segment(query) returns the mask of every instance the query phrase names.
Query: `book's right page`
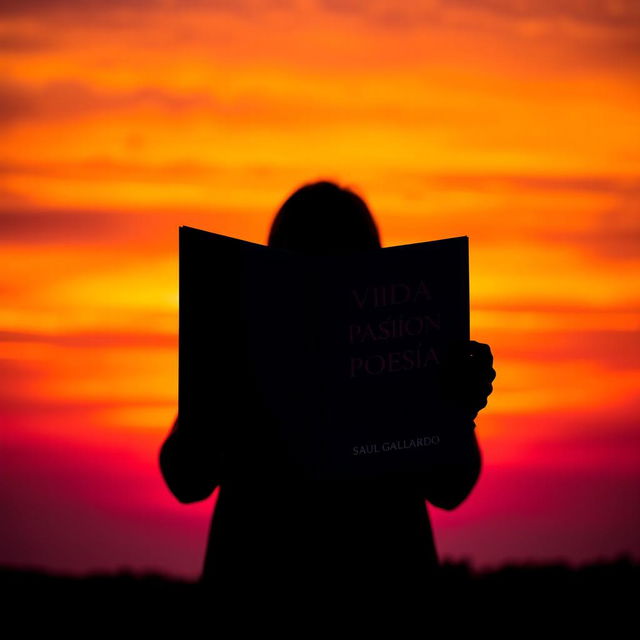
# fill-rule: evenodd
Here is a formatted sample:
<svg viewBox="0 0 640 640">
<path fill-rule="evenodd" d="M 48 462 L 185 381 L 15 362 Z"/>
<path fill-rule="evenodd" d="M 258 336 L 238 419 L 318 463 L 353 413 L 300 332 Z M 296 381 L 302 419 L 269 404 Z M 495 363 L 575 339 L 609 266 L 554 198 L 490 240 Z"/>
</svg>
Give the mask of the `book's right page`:
<svg viewBox="0 0 640 640">
<path fill-rule="evenodd" d="M 441 387 L 441 370 L 450 344 L 469 339 L 469 287 L 468 240 L 467 236 L 391 247 L 350 256 L 329 257 L 289 256 L 284 261 L 290 267 L 280 270 L 277 281 L 268 278 L 270 253 L 264 251 L 255 265 L 247 267 L 250 277 L 262 278 L 260 285 L 254 285 L 250 303 L 258 307 L 248 317 L 268 319 L 272 340 L 264 335 L 265 323 L 249 329 L 262 354 L 255 357 L 259 381 L 292 456 L 316 477 L 377 475 L 392 472 L 424 471 L 432 463 L 447 463 L 447 457 L 455 454 L 457 438 L 469 437 L 469 415 L 444 399 Z M 267 309 L 266 298 L 280 303 Z M 265 343 L 272 354 L 264 357 Z"/>
</svg>

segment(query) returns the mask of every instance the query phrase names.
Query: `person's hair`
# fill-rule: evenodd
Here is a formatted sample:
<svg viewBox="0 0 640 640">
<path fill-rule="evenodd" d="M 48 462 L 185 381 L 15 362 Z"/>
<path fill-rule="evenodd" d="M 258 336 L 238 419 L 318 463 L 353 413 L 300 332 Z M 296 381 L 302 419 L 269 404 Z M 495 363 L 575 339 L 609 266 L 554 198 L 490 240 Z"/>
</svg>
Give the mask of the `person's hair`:
<svg viewBox="0 0 640 640">
<path fill-rule="evenodd" d="M 380 239 L 377 226 L 367 205 L 362 198 L 347 188 L 343 188 L 330 181 L 320 181 L 302 186 L 289 196 L 273 219 L 268 240 L 268 246 L 315 255 L 340 254 L 352 253 L 380 248 Z"/>
</svg>

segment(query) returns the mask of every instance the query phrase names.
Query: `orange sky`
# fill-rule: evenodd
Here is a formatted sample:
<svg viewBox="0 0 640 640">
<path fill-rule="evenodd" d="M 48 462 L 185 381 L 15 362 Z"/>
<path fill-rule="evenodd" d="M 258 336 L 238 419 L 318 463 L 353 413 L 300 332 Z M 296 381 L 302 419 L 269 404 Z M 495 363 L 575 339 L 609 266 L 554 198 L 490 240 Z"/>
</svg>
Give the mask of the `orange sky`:
<svg viewBox="0 0 640 640">
<path fill-rule="evenodd" d="M 0 234 L 4 268 L 0 273 L 0 359 L 2 498 L 10 525 L 0 535 L 0 562 L 77 570 L 126 566 L 198 574 L 213 500 L 185 508 L 172 498 L 158 474 L 157 453 L 177 411 L 177 226 L 185 224 L 265 244 L 274 210 L 302 182 L 328 177 L 353 188 L 367 200 L 377 219 L 385 246 L 462 235 L 470 237 L 472 338 L 491 344 L 498 374 L 489 405 L 476 421 L 486 468 L 469 500 L 452 513 L 430 507 L 440 556 L 471 559 L 479 566 L 526 558 L 580 561 L 628 552 L 640 555 L 638 407 L 640 384 L 640 211 L 640 11 L 633 1 L 472 0 L 420 1 L 293 0 L 206 2 L 30 0 L 4 3 L 0 32 L 1 67 Z"/>
</svg>

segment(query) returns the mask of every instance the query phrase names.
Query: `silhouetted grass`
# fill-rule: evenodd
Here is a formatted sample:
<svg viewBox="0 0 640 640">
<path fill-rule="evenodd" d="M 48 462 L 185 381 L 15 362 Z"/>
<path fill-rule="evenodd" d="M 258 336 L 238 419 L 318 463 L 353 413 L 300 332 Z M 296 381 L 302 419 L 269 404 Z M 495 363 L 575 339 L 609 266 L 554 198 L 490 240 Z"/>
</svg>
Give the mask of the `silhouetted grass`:
<svg viewBox="0 0 640 640">
<path fill-rule="evenodd" d="M 594 624 L 605 624 L 609 630 L 634 621 L 640 574 L 640 565 L 629 556 L 623 555 L 615 560 L 587 564 L 577 567 L 561 564 L 506 565 L 497 570 L 479 572 L 463 561 L 442 563 L 439 580 L 434 584 L 433 595 L 411 612 L 423 619 L 440 617 L 440 623 L 454 627 L 475 626 L 494 629 L 516 619 L 519 626 L 570 624 L 573 629 L 587 629 Z M 212 614 L 229 613 L 226 607 L 215 608 L 215 601 L 196 583 L 152 573 L 141 574 L 125 571 L 115 573 L 78 576 L 55 574 L 22 568 L 0 567 L 0 581 L 5 605 L 10 613 L 20 612 L 24 620 L 29 621 L 29 612 L 42 612 L 47 605 L 59 613 L 65 611 L 75 620 L 87 619 L 111 622 L 136 619 L 160 628 L 167 621 L 205 619 Z M 235 614 L 238 621 L 257 621 L 253 605 L 247 605 L 244 615 Z M 287 607 L 284 602 L 280 615 L 302 615 L 297 606 Z M 331 607 L 324 606 L 323 610 L 330 615 Z M 35 619 L 45 627 L 51 623 Z M 321 593 L 328 593 L 329 586 Z"/>
<path fill-rule="evenodd" d="M 476 571 L 466 562 L 444 562 L 441 566 L 439 587 L 446 590 L 466 590 L 471 596 L 487 590 L 496 591 L 516 589 L 521 590 L 544 588 L 554 591 L 569 589 L 577 590 L 612 591 L 637 588 L 640 577 L 640 564 L 627 555 L 622 555 L 612 561 L 599 561 L 575 567 L 563 563 L 547 564 L 508 564 L 496 570 Z M 152 595 L 183 596 L 190 597 L 198 588 L 197 582 L 180 579 L 160 573 L 138 573 L 126 570 L 109 573 L 89 573 L 82 575 L 52 573 L 36 569 L 4 566 L 0 568 L 0 585 L 5 592 L 18 592 L 24 590 L 47 593 L 67 593 L 73 591 L 86 594 L 92 592 L 111 592 L 115 594 L 146 593 Z"/>
</svg>

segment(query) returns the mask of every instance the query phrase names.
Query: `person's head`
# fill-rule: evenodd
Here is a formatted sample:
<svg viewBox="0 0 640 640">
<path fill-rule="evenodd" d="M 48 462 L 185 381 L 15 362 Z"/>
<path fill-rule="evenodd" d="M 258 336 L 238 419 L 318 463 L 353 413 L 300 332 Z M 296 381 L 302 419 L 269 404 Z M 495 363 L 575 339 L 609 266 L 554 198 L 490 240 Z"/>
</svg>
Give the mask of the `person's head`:
<svg viewBox="0 0 640 640">
<path fill-rule="evenodd" d="M 353 253 L 381 247 L 378 229 L 372 215 L 363 199 L 348 189 L 340 187 L 332 182 L 322 181 L 303 185 L 287 199 L 274 217 L 269 234 L 268 246 L 291 250 L 312 255 L 329 255 Z"/>
</svg>

